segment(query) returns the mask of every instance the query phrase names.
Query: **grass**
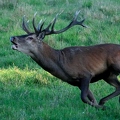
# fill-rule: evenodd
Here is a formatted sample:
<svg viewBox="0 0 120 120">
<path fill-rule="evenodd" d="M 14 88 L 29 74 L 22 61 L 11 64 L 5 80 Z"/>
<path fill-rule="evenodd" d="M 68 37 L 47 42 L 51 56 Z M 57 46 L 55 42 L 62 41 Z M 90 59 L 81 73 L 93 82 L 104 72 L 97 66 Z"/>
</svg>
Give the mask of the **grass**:
<svg viewBox="0 0 120 120">
<path fill-rule="evenodd" d="M 89 27 L 85 28 L 79 27 L 77 26 L 70 29 L 64 33 L 57 35 L 52 35 L 45 38 L 45 42 L 46 42 L 51 46 L 57 49 L 60 49 L 68 46 L 79 45 L 85 46 L 103 43 L 120 43 L 120 33 L 119 35 L 120 28 L 120 1 L 118 0 L 110 1 L 112 0 L 102 0 L 98 1 L 94 0 L 42 0 L 5 0 L 1 0 L 0 3 L 0 61 L 0 119 L 3 120 L 81 120 L 119 120 L 120 116 L 120 106 L 118 102 L 118 97 L 110 100 L 105 104 L 110 108 L 104 111 L 102 110 L 97 110 L 94 108 L 84 104 L 80 99 L 80 91 L 76 88 L 67 84 L 62 82 L 48 73 L 42 69 L 33 61 L 27 56 L 21 53 L 14 51 L 10 48 L 11 46 L 9 39 L 10 36 L 24 34 L 24 32 L 21 28 L 22 18 L 23 15 L 26 15 L 27 19 L 31 20 L 35 12 L 38 11 L 36 22 L 39 22 L 39 19 L 46 19 L 46 25 L 50 22 L 57 13 L 61 13 L 58 17 L 57 22 L 55 28 L 58 29 L 65 27 L 72 18 L 76 10 L 81 10 L 79 19 L 85 18 L 86 20 L 84 24 Z M 90 85 L 91 89 L 95 95 L 95 96 L 98 101 L 103 97 L 114 91 L 114 88 L 102 81 Z"/>
</svg>

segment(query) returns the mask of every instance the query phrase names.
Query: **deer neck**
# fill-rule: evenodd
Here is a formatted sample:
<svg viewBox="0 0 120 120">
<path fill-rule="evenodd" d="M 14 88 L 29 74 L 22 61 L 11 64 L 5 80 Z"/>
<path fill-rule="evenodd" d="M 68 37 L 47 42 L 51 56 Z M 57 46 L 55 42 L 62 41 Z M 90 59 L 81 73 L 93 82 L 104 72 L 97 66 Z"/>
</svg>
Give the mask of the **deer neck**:
<svg viewBox="0 0 120 120">
<path fill-rule="evenodd" d="M 38 45 L 36 53 L 35 51 L 32 56 L 31 56 L 33 60 L 37 62 L 42 68 L 58 78 L 62 79 L 64 81 L 68 81 L 69 79 L 68 73 L 67 75 L 66 73 L 63 68 L 64 67 L 60 67 L 62 66 L 61 59 L 61 50 L 56 50 L 52 48 L 48 45 L 44 43 L 42 43 L 42 47 L 40 43 L 40 45 Z"/>
<path fill-rule="evenodd" d="M 38 45 L 36 51 L 33 52 L 31 58 L 32 56 L 32 59 L 36 61 L 42 68 L 49 72 L 52 71 L 56 70 L 55 69 L 56 63 L 58 62 L 59 50 L 56 50 L 51 47 L 45 43 L 43 41 L 42 43 Z"/>
</svg>

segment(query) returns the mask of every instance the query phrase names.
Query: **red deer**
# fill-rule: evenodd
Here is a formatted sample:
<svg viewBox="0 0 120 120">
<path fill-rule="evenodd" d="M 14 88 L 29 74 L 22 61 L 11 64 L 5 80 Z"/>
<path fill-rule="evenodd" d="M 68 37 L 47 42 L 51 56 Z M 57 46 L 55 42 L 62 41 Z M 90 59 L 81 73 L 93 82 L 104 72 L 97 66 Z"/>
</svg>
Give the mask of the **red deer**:
<svg viewBox="0 0 120 120">
<path fill-rule="evenodd" d="M 36 28 L 35 23 L 35 17 L 34 15 L 32 23 L 35 32 L 30 32 L 27 26 L 27 21 L 26 23 L 24 16 L 22 25 L 23 29 L 27 34 L 26 35 L 16 36 L 11 37 L 10 40 L 12 43 L 12 49 L 22 52 L 28 55 L 45 70 L 52 74 L 54 76 L 74 86 L 77 86 L 81 91 L 81 98 L 83 102 L 88 104 L 97 108 L 102 108 L 103 110 L 105 102 L 114 97 L 119 95 L 120 93 L 120 83 L 117 77 L 120 72 L 120 45 L 114 44 L 102 44 L 91 46 L 78 46 L 68 47 L 60 50 L 56 50 L 44 42 L 43 41 L 45 37 L 45 36 L 53 34 L 58 34 L 63 32 L 75 25 L 79 25 L 85 27 L 83 24 L 84 20 L 80 21 L 77 20 L 77 19 L 79 12 L 76 12 L 75 16 L 71 22 L 64 28 L 60 30 L 56 31 L 54 29 L 57 17 L 56 16 L 53 20 L 47 27 L 43 29 L 44 23 L 45 22 L 40 22 Z M 101 99 L 99 103 L 98 104 L 94 96 L 89 87 L 89 84 L 92 83 L 99 81 L 99 80 L 103 80 L 116 88 L 114 92 L 107 96 Z"/>
</svg>

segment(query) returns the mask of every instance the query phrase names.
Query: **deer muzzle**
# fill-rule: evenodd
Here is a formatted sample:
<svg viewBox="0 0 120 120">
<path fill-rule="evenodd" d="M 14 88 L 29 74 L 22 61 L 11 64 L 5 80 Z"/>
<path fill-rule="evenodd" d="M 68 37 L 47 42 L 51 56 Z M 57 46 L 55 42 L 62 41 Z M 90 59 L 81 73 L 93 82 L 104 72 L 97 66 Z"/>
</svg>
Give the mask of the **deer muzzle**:
<svg viewBox="0 0 120 120">
<path fill-rule="evenodd" d="M 18 46 L 16 42 L 16 38 L 14 37 L 10 37 L 10 41 L 12 42 L 12 47 L 10 47 L 14 50 L 17 50 Z"/>
</svg>

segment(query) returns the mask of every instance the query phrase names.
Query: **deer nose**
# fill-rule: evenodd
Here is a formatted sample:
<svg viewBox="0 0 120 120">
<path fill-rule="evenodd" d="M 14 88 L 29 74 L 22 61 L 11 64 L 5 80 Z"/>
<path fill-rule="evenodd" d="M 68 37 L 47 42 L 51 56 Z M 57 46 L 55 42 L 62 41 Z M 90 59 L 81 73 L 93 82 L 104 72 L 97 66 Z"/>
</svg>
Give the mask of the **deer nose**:
<svg viewBox="0 0 120 120">
<path fill-rule="evenodd" d="M 15 37 L 10 37 L 10 41 L 13 42 L 15 39 Z"/>
</svg>

